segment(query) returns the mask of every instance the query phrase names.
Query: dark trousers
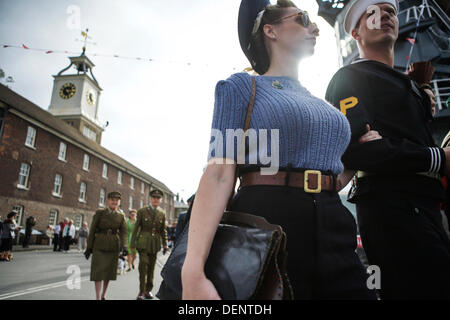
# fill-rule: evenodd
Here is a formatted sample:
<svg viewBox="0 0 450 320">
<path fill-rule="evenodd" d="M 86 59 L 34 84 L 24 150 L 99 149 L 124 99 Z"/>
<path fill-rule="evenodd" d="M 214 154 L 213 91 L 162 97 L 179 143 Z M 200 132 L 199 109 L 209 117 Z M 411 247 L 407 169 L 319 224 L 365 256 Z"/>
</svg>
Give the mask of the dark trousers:
<svg viewBox="0 0 450 320">
<path fill-rule="evenodd" d="M 343 206 L 337 193 L 325 192 L 318 194 L 305 193 L 303 189 L 280 186 L 248 186 L 240 189 L 232 201 L 231 210 L 263 216 L 270 223 L 281 225 L 287 236 L 287 271 L 294 293 L 294 299 L 376 299 L 375 292 L 368 289 L 366 283 L 368 276 L 355 251 L 357 246 L 356 231 L 356 222 L 351 213 Z"/>
<path fill-rule="evenodd" d="M 71 240 L 72 242 L 72 237 L 70 236 L 65 236 L 64 239 L 64 251 L 68 251 L 70 248 Z"/>
<path fill-rule="evenodd" d="M 64 249 L 65 244 L 64 239 L 64 235 L 63 237 L 62 233 L 60 233 L 59 236 L 58 251 L 60 251 Z"/>
<path fill-rule="evenodd" d="M 140 293 L 149 292 L 153 289 L 153 278 L 156 261 L 157 255 L 156 253 L 148 253 L 145 251 L 139 251 L 139 264 L 138 268 L 139 272 L 140 288 Z"/>
<path fill-rule="evenodd" d="M 58 251 L 59 241 L 59 234 L 54 234 L 53 243 L 53 251 Z"/>
<path fill-rule="evenodd" d="M 358 197 L 356 206 L 360 231 L 364 248 L 370 264 L 379 266 L 381 273 L 381 299 L 450 299 L 450 247 L 449 240 L 443 228 L 441 214 L 439 208 L 439 201 L 434 199 L 400 193 L 386 193 L 374 193 Z"/>
<path fill-rule="evenodd" d="M 30 230 L 31 231 L 26 230 L 25 233 L 23 243 L 23 248 L 28 247 L 30 238 L 31 236 L 32 231 Z"/>
</svg>

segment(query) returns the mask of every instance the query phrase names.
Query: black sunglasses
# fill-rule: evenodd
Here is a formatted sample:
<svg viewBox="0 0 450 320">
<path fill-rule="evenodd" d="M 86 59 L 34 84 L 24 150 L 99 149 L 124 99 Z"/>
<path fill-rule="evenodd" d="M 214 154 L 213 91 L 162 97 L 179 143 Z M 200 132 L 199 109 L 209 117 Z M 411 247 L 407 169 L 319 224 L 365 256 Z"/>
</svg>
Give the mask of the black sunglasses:
<svg viewBox="0 0 450 320">
<path fill-rule="evenodd" d="M 305 11 L 300 11 L 300 12 L 284 17 L 283 17 L 272 22 L 272 24 L 277 23 L 289 18 L 294 17 L 296 22 L 306 28 L 307 27 L 311 24 L 311 21 L 307 12 Z"/>
</svg>

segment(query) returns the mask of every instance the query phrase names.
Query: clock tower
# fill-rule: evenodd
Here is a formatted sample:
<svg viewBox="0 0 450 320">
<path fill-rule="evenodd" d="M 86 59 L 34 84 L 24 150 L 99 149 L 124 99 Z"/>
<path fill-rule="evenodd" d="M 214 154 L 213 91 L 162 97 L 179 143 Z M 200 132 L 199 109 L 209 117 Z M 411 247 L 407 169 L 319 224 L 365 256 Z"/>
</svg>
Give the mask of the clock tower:
<svg viewBox="0 0 450 320">
<path fill-rule="evenodd" d="M 61 119 L 70 125 L 78 129 L 83 135 L 100 144 L 102 132 L 104 131 L 99 121 L 98 116 L 99 98 L 102 90 L 92 72 L 92 68 L 96 65 L 85 55 L 85 47 L 82 54 L 76 57 L 69 57 L 71 64 L 55 75 L 51 101 L 48 111 L 55 116 Z M 67 74 L 62 74 L 72 67 L 75 69 L 77 73 Z"/>
</svg>

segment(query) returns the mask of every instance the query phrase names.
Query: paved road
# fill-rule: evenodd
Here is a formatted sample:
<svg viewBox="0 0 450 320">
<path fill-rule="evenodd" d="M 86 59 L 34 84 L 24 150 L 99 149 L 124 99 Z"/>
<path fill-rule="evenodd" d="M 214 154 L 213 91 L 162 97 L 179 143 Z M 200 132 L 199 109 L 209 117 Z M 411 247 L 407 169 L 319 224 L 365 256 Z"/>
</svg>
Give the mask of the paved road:
<svg viewBox="0 0 450 320">
<path fill-rule="evenodd" d="M 55 252 L 46 250 L 39 251 L 15 252 L 13 262 L 0 262 L 0 300 L 12 299 L 17 300 L 90 300 L 95 299 L 94 283 L 89 281 L 90 267 L 90 262 L 85 259 L 82 253 L 73 250 L 68 253 Z M 106 296 L 108 300 L 134 300 L 138 293 L 139 285 L 138 272 L 137 268 L 139 260 L 135 261 L 136 269 L 122 275 L 118 275 L 116 281 L 111 281 Z M 160 271 L 169 254 L 163 256 L 160 251 L 155 270 L 155 286 L 152 293 L 156 294 L 161 280 Z M 76 276 L 77 272 L 81 281 L 77 283 Z"/>
</svg>

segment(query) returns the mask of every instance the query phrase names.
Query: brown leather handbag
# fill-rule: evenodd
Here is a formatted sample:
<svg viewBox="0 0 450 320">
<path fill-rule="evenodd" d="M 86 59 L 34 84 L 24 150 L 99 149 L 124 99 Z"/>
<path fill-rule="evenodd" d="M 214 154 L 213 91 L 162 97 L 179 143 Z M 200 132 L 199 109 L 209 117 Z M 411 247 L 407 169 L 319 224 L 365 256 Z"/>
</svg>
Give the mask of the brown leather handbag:
<svg viewBox="0 0 450 320">
<path fill-rule="evenodd" d="M 270 224 L 262 217 L 240 212 L 225 211 L 215 235 L 205 267 L 205 274 L 214 285 L 223 300 L 246 300 L 250 299 L 265 300 L 272 300 L 293 299 L 293 294 L 286 271 L 286 236 L 280 225 Z M 179 300 L 182 296 L 181 270 L 186 256 L 188 239 L 189 223 L 180 235 L 173 250 L 161 272 L 163 280 L 157 295 L 160 300 Z M 244 132 L 249 128 L 251 114 L 253 109 L 256 91 L 256 85 L 254 77 L 252 77 L 252 93 L 244 126 Z M 236 173 L 235 184 L 237 180 Z"/>
</svg>

